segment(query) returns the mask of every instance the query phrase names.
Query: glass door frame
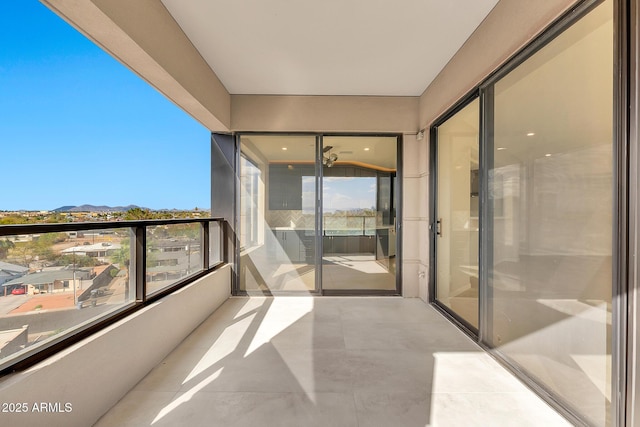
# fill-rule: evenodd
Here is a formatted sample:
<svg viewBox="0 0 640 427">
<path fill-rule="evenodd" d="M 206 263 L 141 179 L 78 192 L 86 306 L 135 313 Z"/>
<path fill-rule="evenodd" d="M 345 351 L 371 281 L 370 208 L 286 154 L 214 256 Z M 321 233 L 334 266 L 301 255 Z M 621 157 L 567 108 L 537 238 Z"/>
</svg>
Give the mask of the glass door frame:
<svg viewBox="0 0 640 427">
<path fill-rule="evenodd" d="M 396 221 L 395 225 L 396 239 L 396 261 L 395 290 L 386 290 L 366 289 L 362 290 L 352 289 L 343 290 L 333 289 L 329 290 L 325 289 L 321 289 L 321 294 L 329 296 L 402 296 L 402 218 L 403 192 L 402 188 L 403 166 L 403 135 L 399 133 L 340 133 L 333 132 L 319 134 L 320 138 L 320 151 L 318 161 L 321 170 L 322 168 L 322 147 L 324 147 L 324 137 L 396 137 L 396 187 L 392 187 L 392 194 L 395 195 Z M 322 236 L 324 233 L 322 221 L 322 216 L 323 210 L 322 201 L 323 197 L 320 197 L 320 238 L 321 245 L 318 260 L 320 264 L 318 270 L 322 271 L 322 257 L 324 249 L 322 245 Z M 317 177 L 320 182 L 319 194 L 322 195 L 323 187 L 322 188 L 323 175 L 322 173 Z"/>
<path fill-rule="evenodd" d="M 315 189 L 316 193 L 315 208 L 315 289 L 309 292 L 301 291 L 272 291 L 265 294 L 281 296 L 286 295 L 299 296 L 303 295 L 356 296 L 395 296 L 402 295 L 402 207 L 403 203 L 402 178 L 402 171 L 403 135 L 399 133 L 360 133 L 338 132 L 279 132 L 241 131 L 233 133 L 235 144 L 235 172 L 236 178 L 234 204 L 234 228 L 236 232 L 233 241 L 235 246 L 233 250 L 234 256 L 233 264 L 234 268 L 231 293 L 234 296 L 243 296 L 254 295 L 255 293 L 240 289 L 240 270 L 239 266 L 240 254 L 239 235 L 241 223 L 240 218 L 240 179 L 241 137 L 253 135 L 286 136 L 300 136 L 315 137 Z M 323 222 L 322 218 L 323 170 L 322 158 L 323 154 L 323 139 L 325 137 L 396 137 L 396 186 L 393 190 L 396 198 L 396 222 L 395 226 L 396 236 L 396 290 L 324 290 L 322 286 Z"/>
<path fill-rule="evenodd" d="M 321 198 L 318 192 L 322 190 L 321 181 L 318 177 L 318 172 L 322 173 L 321 153 L 322 147 L 321 134 L 310 132 L 268 132 L 249 131 L 245 132 L 236 132 L 232 133 L 235 143 L 235 172 L 236 178 L 235 182 L 234 225 L 233 251 L 234 255 L 231 292 L 231 296 L 253 296 L 257 295 L 274 296 L 292 296 L 311 295 L 316 296 L 321 295 L 321 270 L 318 266 L 318 250 L 322 248 L 322 243 L 319 237 L 321 232 L 318 228 L 318 224 L 322 219 L 318 219 L 318 212 L 321 212 Z M 241 137 L 251 135 L 312 137 L 314 138 L 314 157 L 315 183 L 314 220 L 315 228 L 314 237 L 315 241 L 314 246 L 315 253 L 314 260 L 314 289 L 310 291 L 292 291 L 272 290 L 259 292 L 254 290 L 250 291 L 241 289 L 241 271 L 240 267 L 241 249 L 240 245 L 241 209 L 241 200 L 240 165 L 242 154 Z M 265 198 L 265 203 L 269 202 Z"/>
<path fill-rule="evenodd" d="M 478 321 L 479 327 L 483 327 L 483 314 L 482 307 L 486 305 L 485 289 L 482 285 L 485 272 L 485 266 L 483 242 L 485 239 L 483 226 L 484 222 L 482 203 L 485 190 L 483 184 L 486 167 L 484 163 L 485 158 L 484 154 L 485 146 L 483 142 L 482 126 L 483 120 L 483 103 L 478 89 L 474 89 L 453 106 L 449 111 L 437 119 L 430 128 L 429 135 L 429 173 L 430 177 L 429 184 L 429 265 L 428 302 L 454 320 L 462 330 L 477 341 L 481 334 L 479 329 L 475 327 L 453 310 L 438 301 L 436 297 L 437 285 L 437 255 L 436 251 L 438 235 L 437 230 L 438 226 L 436 218 L 438 218 L 437 202 L 438 190 L 438 156 L 438 128 L 447 121 L 474 101 L 480 99 L 479 121 L 478 125 L 480 130 L 478 145 L 479 153 L 479 193 L 478 197 L 480 205 L 478 222 L 479 226 L 478 269 L 478 290 L 479 294 Z"/>
</svg>

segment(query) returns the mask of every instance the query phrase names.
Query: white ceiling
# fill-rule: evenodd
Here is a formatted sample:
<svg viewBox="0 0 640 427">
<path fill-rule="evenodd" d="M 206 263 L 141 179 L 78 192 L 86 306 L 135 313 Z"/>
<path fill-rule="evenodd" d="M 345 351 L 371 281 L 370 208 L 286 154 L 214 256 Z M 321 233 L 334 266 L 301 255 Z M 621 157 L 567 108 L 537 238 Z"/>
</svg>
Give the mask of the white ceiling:
<svg viewBox="0 0 640 427">
<path fill-rule="evenodd" d="M 419 96 L 492 9 L 499 0 L 189 0 L 161 0 L 231 94 L 346 95 Z"/>
</svg>

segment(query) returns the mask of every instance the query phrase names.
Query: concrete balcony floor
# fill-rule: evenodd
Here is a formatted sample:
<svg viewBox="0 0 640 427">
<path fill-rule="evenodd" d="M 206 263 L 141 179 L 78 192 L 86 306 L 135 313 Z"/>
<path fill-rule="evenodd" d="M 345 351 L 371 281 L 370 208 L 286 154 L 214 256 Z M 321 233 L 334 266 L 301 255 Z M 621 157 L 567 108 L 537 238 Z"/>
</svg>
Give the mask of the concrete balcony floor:
<svg viewBox="0 0 640 427">
<path fill-rule="evenodd" d="M 97 422 L 98 427 L 119 426 L 374 426 L 545 426 L 570 424 L 438 313 L 418 299 L 359 297 L 251 297 L 229 299 Z"/>
</svg>

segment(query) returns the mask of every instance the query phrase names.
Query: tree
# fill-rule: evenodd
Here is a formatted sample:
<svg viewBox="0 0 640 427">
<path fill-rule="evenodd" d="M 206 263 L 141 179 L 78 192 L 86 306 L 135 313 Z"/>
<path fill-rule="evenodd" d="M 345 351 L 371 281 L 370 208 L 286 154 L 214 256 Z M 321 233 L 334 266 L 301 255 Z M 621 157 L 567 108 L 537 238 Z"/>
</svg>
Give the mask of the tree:
<svg viewBox="0 0 640 427">
<path fill-rule="evenodd" d="M 5 240 L 0 240 L 0 259 L 6 259 L 8 254 L 9 250 L 15 247 L 15 244 L 7 239 L 3 239 Z"/>
<path fill-rule="evenodd" d="M 47 223 L 62 223 L 69 222 L 69 220 L 66 215 L 64 215 L 60 213 L 54 213 L 45 218 Z"/>
<path fill-rule="evenodd" d="M 135 220 L 154 219 L 154 214 L 148 209 L 144 209 L 137 207 L 129 209 L 125 212 L 124 219 L 127 220 Z"/>
<path fill-rule="evenodd" d="M 130 245 L 130 238 L 125 238 L 119 243 L 121 244 L 120 248 L 112 253 L 110 257 L 112 264 L 117 264 L 119 269 L 114 274 L 115 269 L 110 273 L 113 278 L 121 271 L 125 272 L 124 284 L 125 286 L 125 300 L 128 301 L 129 299 L 130 285 L 129 268 L 131 260 Z"/>
<path fill-rule="evenodd" d="M 99 261 L 96 259 L 88 256 L 82 255 L 66 254 L 59 257 L 54 261 L 54 265 L 60 266 L 73 265 L 77 267 L 91 267 L 99 265 Z"/>
<path fill-rule="evenodd" d="M 32 236 L 32 240 L 28 242 L 20 243 L 15 246 L 15 252 L 19 253 L 24 260 L 24 265 L 28 267 L 29 261 L 37 257 L 41 260 L 56 261 L 58 255 L 54 253 L 53 248 L 54 244 L 62 242 L 66 240 L 66 233 L 46 233 L 39 236 Z"/>
<path fill-rule="evenodd" d="M 130 261 L 130 238 L 125 238 L 119 243 L 121 244 L 120 248 L 113 252 L 110 256 L 111 262 L 119 265 L 120 269 L 125 269 L 129 267 Z"/>
<path fill-rule="evenodd" d="M 0 218 L 0 225 L 22 224 L 25 224 L 29 222 L 27 218 L 20 215 L 17 215 L 13 214 L 15 215 L 10 215 Z"/>
</svg>

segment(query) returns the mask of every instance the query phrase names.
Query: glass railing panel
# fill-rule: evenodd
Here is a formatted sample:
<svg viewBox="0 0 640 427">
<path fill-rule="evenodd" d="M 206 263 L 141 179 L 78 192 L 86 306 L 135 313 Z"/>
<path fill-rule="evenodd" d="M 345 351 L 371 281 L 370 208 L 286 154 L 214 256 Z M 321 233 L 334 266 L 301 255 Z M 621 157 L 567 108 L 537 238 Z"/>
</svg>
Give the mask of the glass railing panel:
<svg viewBox="0 0 640 427">
<path fill-rule="evenodd" d="M 324 235 L 329 236 L 339 235 L 352 236 L 374 236 L 376 231 L 376 219 L 375 212 L 372 212 L 367 215 L 352 215 L 346 216 L 341 212 L 330 215 L 325 215 L 323 219 L 324 227 Z"/>
<path fill-rule="evenodd" d="M 202 227 L 200 223 L 182 223 L 151 226 L 146 228 L 146 293 L 150 295 L 168 287 L 187 277 L 203 271 L 202 240 Z"/>
<path fill-rule="evenodd" d="M 217 221 L 213 221 L 208 223 L 209 231 L 209 268 L 213 267 L 223 261 L 222 252 L 222 237 L 221 222 Z"/>
<path fill-rule="evenodd" d="M 134 235 L 129 227 L 86 231 L 55 232 L 0 236 L 0 367 L 5 366 L 52 343 L 70 333 L 108 316 L 128 305 L 135 300 L 134 276 L 129 274 Z"/>
</svg>

